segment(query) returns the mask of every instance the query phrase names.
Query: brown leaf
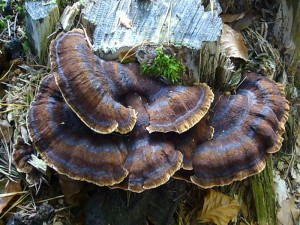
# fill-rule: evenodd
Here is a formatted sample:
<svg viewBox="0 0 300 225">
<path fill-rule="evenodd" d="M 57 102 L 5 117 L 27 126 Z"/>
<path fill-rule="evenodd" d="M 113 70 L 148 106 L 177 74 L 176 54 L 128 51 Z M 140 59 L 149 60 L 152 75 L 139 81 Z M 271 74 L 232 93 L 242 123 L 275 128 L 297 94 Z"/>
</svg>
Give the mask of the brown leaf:
<svg viewBox="0 0 300 225">
<path fill-rule="evenodd" d="M 2 213 L 3 209 L 6 207 L 16 194 L 19 194 L 20 190 L 21 192 L 21 187 L 19 182 L 12 182 L 12 181 L 7 179 L 3 179 L 0 183 L 0 194 L 1 192 L 0 199 L 0 213 Z"/>
<path fill-rule="evenodd" d="M 227 225 L 238 213 L 240 209 L 240 204 L 234 199 L 230 197 L 219 192 L 215 191 L 211 189 L 208 194 L 204 199 L 204 203 L 203 207 L 202 212 L 198 214 L 198 219 L 206 222 L 210 222 L 214 223 L 218 225 Z"/>
<path fill-rule="evenodd" d="M 0 120 L 0 139 L 6 142 L 6 143 L 10 142 L 12 135 L 12 128 L 8 122 L 7 120 Z"/>
<path fill-rule="evenodd" d="M 293 197 L 290 199 L 288 199 L 282 202 L 282 207 L 278 210 L 277 217 L 280 223 L 279 224 L 289 225 L 293 225 L 296 224 L 297 221 L 299 221 L 300 213 L 299 208 L 298 210 L 295 204 L 295 198 Z"/>
<path fill-rule="evenodd" d="M 240 33 L 234 30 L 229 26 L 225 24 L 224 24 L 222 33 L 221 38 L 221 47 L 223 51 L 226 55 L 227 57 L 240 58 L 246 61 L 248 61 L 248 49 L 244 43 L 243 39 Z"/>
</svg>

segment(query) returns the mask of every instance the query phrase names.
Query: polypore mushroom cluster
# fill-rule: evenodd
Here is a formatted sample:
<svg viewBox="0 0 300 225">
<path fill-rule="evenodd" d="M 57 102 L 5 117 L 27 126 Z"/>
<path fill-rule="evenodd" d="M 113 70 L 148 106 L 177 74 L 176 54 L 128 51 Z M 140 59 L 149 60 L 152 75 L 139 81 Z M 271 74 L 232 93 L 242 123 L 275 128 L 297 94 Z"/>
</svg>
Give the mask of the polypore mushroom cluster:
<svg viewBox="0 0 300 225">
<path fill-rule="evenodd" d="M 88 45 L 83 32 L 77 29 L 67 33 L 62 33 L 52 42 L 50 47 L 52 74 L 42 80 L 39 91 L 28 112 L 27 125 L 32 143 L 46 163 L 57 171 L 74 179 L 87 181 L 102 186 L 119 187 L 136 192 L 156 187 L 166 182 L 179 170 L 189 171 L 189 180 L 202 187 L 208 187 L 227 184 L 235 180 L 239 180 L 259 172 L 264 168 L 267 154 L 278 151 L 280 147 L 289 108 L 288 104 L 284 97 L 283 88 L 274 82 L 252 73 L 248 74 L 235 95 L 227 96 L 212 91 L 206 84 L 196 84 L 192 86 L 172 85 L 164 85 L 155 80 L 140 75 L 139 64 L 133 63 L 124 65 L 116 62 L 103 61 L 92 52 Z"/>
</svg>

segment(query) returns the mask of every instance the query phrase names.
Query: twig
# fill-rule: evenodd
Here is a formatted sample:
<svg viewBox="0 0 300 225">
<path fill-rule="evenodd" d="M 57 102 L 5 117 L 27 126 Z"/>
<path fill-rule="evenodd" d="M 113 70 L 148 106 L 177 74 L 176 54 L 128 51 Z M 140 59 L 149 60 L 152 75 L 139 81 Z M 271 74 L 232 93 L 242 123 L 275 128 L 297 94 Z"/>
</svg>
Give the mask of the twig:
<svg viewBox="0 0 300 225">
<path fill-rule="evenodd" d="M 168 43 L 168 47 L 170 44 L 170 28 L 171 24 L 172 10 L 172 0 L 170 2 L 169 18 L 168 27 L 167 33 Z"/>
<path fill-rule="evenodd" d="M 135 53 L 134 49 L 140 46 L 144 46 L 144 43 L 145 45 L 148 41 L 149 43 L 149 40 L 144 40 L 146 41 L 142 41 L 142 42 L 137 44 L 130 48 L 124 56 L 121 60 L 120 59 L 121 63 L 129 56 L 129 57 L 133 56 L 136 52 Z M 128 53 L 132 52 L 132 54 L 130 54 Z"/>
<path fill-rule="evenodd" d="M 172 3 L 171 5 L 172 0 L 170 0 L 169 5 L 167 9 L 165 17 L 163 21 L 164 21 L 161 26 L 159 30 L 159 33 L 161 33 L 163 29 L 163 27 L 168 17 L 169 13 L 171 9 Z"/>
<path fill-rule="evenodd" d="M 11 38 L 10 24 L 10 20 L 7 20 L 8 36 Z"/>
<path fill-rule="evenodd" d="M 91 48 L 92 50 L 93 46 L 90 41 L 89 36 L 87 34 L 86 30 L 81 23 L 81 26 L 83 30 L 87 41 L 90 48 Z"/>
<path fill-rule="evenodd" d="M 214 16 L 213 10 L 214 12 L 214 1 L 212 0 L 210 0 L 210 4 L 211 8 L 212 20 L 213 18 L 213 14 Z"/>
<path fill-rule="evenodd" d="M 60 195 L 58 196 L 46 199 L 36 202 L 37 203 L 41 203 L 53 200 L 60 198 L 64 198 L 66 196 L 62 195 Z"/>
<path fill-rule="evenodd" d="M 61 25 L 57 25 L 55 30 L 49 35 L 48 34 L 47 39 L 49 39 L 50 38 L 58 32 L 60 31 L 61 27 Z"/>
<path fill-rule="evenodd" d="M 28 192 L 26 191 L 20 191 L 18 192 L 14 192 L 8 193 L 0 194 L 0 198 L 2 198 L 11 196 L 19 194 L 24 194 Z"/>
<path fill-rule="evenodd" d="M 21 196 L 13 205 L 0 216 L 0 220 L 1 219 L 10 211 L 19 204 L 25 199 L 29 196 L 30 193 L 29 192 L 27 193 L 26 194 Z"/>
<path fill-rule="evenodd" d="M 117 8 L 120 2 L 121 1 L 117 1 L 117 2 L 114 6 L 112 10 L 111 10 L 107 16 L 108 17 L 110 17 L 113 12 L 116 11 Z"/>
<path fill-rule="evenodd" d="M 15 17 L 13 30 L 14 34 L 14 38 L 16 39 L 17 38 L 16 33 L 16 24 L 18 16 L 18 12 L 17 12 Z"/>
<path fill-rule="evenodd" d="M 5 79 L 6 77 L 10 72 L 12 67 L 13 67 L 14 63 L 13 62 L 9 69 L 4 75 L 4 76 L 1 77 L 0 82 L 4 81 L 4 77 Z"/>
</svg>

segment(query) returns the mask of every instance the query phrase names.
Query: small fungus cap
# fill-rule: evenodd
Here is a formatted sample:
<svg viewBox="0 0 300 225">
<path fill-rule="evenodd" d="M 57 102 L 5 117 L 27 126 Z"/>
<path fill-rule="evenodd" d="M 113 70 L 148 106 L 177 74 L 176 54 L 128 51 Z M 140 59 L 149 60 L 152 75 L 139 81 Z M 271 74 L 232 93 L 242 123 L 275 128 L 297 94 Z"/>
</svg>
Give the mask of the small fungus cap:
<svg viewBox="0 0 300 225">
<path fill-rule="evenodd" d="M 198 123 L 193 127 L 187 131 L 181 134 L 177 134 L 171 133 L 173 134 L 168 135 L 168 139 L 172 141 L 176 147 L 176 149 L 180 151 L 183 155 L 184 156 L 183 161 L 183 169 L 186 170 L 193 170 L 192 161 L 195 148 L 201 143 L 208 141 L 212 139 L 214 134 L 214 130 L 213 127 L 208 124 L 208 113 L 204 118 L 203 117 L 199 123 Z"/>
<path fill-rule="evenodd" d="M 14 161 L 18 171 L 21 172 L 25 173 L 29 173 L 33 170 L 33 166 L 27 161 L 31 160 L 31 154 L 34 154 L 34 150 L 33 150 L 32 146 L 29 145 L 25 143 L 25 142 L 22 137 L 18 137 L 17 140 L 18 141 L 14 144 L 13 159 Z"/>
<path fill-rule="evenodd" d="M 147 111 L 149 115 L 150 119 L 149 125 L 147 129 L 150 133 L 155 132 L 168 132 L 173 131 L 178 133 L 182 133 L 188 130 L 200 121 L 208 111 L 213 100 L 214 96 L 212 91 L 207 85 L 203 83 L 204 84 L 196 84 L 192 86 L 186 86 L 178 85 L 168 86 L 160 89 L 161 90 L 151 97 L 147 107 Z"/>
<path fill-rule="evenodd" d="M 18 171 L 26 174 L 26 180 L 29 185 L 36 185 L 40 183 L 41 181 L 41 173 L 35 167 L 30 164 L 30 162 L 32 159 L 32 155 L 36 155 L 36 152 L 33 145 L 28 145 L 30 144 L 25 143 L 24 139 L 20 137 L 17 137 L 17 142 L 14 144 L 13 157 L 14 162 Z"/>
</svg>

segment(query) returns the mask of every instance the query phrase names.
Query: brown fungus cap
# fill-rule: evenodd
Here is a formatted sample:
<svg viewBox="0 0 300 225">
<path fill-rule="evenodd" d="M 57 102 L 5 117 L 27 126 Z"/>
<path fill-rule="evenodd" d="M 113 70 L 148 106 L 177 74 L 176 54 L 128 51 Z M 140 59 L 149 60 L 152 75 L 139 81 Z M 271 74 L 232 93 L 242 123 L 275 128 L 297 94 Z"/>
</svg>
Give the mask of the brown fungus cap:
<svg viewBox="0 0 300 225">
<path fill-rule="evenodd" d="M 82 180 L 94 183 L 98 185 L 111 185 L 121 182 L 127 176 L 128 172 L 124 166 L 124 164 L 127 154 L 127 149 L 120 137 L 113 135 L 108 136 L 95 133 L 86 126 L 82 122 L 64 101 L 54 80 L 54 76 L 47 76 L 41 81 L 39 92 L 32 103 L 27 116 L 27 124 L 31 140 L 37 150 L 48 165 L 60 173 L 68 176 L 73 179 Z"/>
<path fill-rule="evenodd" d="M 17 137 L 17 142 L 14 144 L 13 157 L 14 162 L 18 171 L 26 174 L 26 179 L 27 183 L 31 185 L 35 185 L 39 183 L 41 179 L 41 173 L 34 167 L 30 164 L 31 159 L 32 161 L 32 157 L 33 153 L 35 156 L 36 152 L 33 146 L 26 143 L 25 142 L 22 137 Z"/>
<path fill-rule="evenodd" d="M 14 144 L 13 159 L 18 171 L 21 172 L 25 173 L 29 173 L 34 169 L 33 166 L 28 162 L 32 159 L 31 154 L 34 154 L 34 150 L 33 150 L 32 146 L 28 145 L 21 137 L 18 137 L 17 140 L 18 141 Z"/>
<path fill-rule="evenodd" d="M 174 173 L 181 168 L 183 156 L 179 151 L 176 151 L 172 142 L 166 140 L 163 134 L 149 134 L 145 129 L 149 123 L 149 118 L 145 106 L 145 100 L 136 94 L 129 94 L 126 98 L 126 103 L 138 112 L 137 117 L 137 122 L 132 132 L 129 133 L 129 137 L 127 141 L 128 151 L 128 156 L 125 162 L 125 166 L 129 173 L 128 177 L 120 184 L 115 187 L 117 187 L 136 192 L 141 192 L 147 189 L 154 188 L 167 182 Z"/>
<path fill-rule="evenodd" d="M 118 102 L 113 93 L 118 91 L 123 92 L 111 80 L 110 75 L 116 73 L 121 73 L 125 78 L 127 73 L 138 73 L 138 67 L 133 64 L 133 67 L 120 65 L 116 63 L 103 61 L 95 55 L 89 47 L 85 38 L 84 33 L 77 29 L 70 32 L 59 34 L 55 40 L 51 42 L 50 51 L 52 70 L 60 90 L 65 100 L 72 109 L 88 127 L 97 132 L 105 134 L 115 131 L 122 133 L 127 133 L 132 129 L 136 121 L 136 113 L 133 109 L 127 108 Z"/>
<path fill-rule="evenodd" d="M 211 124 L 214 128 L 214 136 L 212 140 L 199 144 L 195 149 L 192 163 L 195 175 L 191 177 L 191 181 L 199 186 L 207 188 L 218 185 L 223 185 L 228 184 L 235 180 L 241 180 L 245 178 L 258 173 L 264 169 L 266 162 L 267 153 L 278 151 L 281 147 L 282 139 L 281 135 L 284 131 L 284 124 L 287 120 L 289 108 L 287 100 L 285 99 L 282 87 L 274 82 L 264 77 L 252 73 L 247 75 L 245 79 L 235 95 L 227 96 L 220 95 L 215 97 L 215 100 L 212 106 L 211 119 Z"/>
<path fill-rule="evenodd" d="M 155 132 L 168 132 L 173 131 L 178 133 L 182 133 L 188 130 L 200 121 L 208 111 L 212 101 L 214 97 L 213 93 L 209 87 L 205 84 L 196 84 L 193 86 L 183 86 L 179 85 L 169 86 L 162 88 L 159 92 L 152 96 L 148 105 L 147 109 L 150 119 L 150 125 L 146 128 L 150 133 Z"/>
</svg>

